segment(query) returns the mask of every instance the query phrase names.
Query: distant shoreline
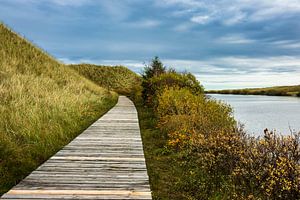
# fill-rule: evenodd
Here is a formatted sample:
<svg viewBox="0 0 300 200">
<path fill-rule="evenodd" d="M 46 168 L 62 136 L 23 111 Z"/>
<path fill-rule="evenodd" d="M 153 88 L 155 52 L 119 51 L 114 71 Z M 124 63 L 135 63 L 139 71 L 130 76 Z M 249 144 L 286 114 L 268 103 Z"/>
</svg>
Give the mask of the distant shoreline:
<svg viewBox="0 0 300 200">
<path fill-rule="evenodd" d="M 297 85 L 293 86 L 281 86 L 262 88 L 256 88 L 236 89 L 216 90 L 210 90 L 204 92 L 207 94 L 224 94 L 243 95 L 255 95 L 274 96 L 289 96 L 300 97 L 300 85 Z"/>
</svg>

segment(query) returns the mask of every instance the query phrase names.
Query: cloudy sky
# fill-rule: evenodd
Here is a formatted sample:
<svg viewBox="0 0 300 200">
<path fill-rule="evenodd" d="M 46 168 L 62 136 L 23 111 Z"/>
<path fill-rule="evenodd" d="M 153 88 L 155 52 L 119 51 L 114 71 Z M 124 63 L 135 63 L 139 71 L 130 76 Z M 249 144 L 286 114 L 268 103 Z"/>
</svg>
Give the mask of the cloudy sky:
<svg viewBox="0 0 300 200">
<path fill-rule="evenodd" d="M 188 70 L 195 74 L 196 76 L 207 89 L 218 89 L 300 84 L 300 0 L 0 0 L 0 20 L 11 28 L 42 48 L 58 59 L 65 63 L 89 63 L 114 65 L 119 64 L 125 65 L 137 72 L 141 71 L 145 63 L 149 62 L 154 56 L 159 56 L 165 65 L 175 68 L 181 71 Z"/>
</svg>

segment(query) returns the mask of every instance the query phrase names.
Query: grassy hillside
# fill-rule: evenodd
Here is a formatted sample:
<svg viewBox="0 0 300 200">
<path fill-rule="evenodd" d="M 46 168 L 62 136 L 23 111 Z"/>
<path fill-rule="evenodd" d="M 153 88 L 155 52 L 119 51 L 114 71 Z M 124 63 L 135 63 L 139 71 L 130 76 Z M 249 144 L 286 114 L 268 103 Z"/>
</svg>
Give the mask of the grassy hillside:
<svg viewBox="0 0 300 200">
<path fill-rule="evenodd" d="M 140 78 L 138 75 L 127 68 L 122 66 L 117 66 L 113 67 L 93 65 L 89 64 L 81 64 L 77 65 L 70 65 L 70 68 L 71 67 L 77 71 L 82 75 L 93 81 L 99 85 L 108 89 L 114 90 L 115 91 L 120 94 L 124 94 L 127 95 L 132 92 L 131 91 L 136 89 L 136 87 L 140 85 Z"/>
<path fill-rule="evenodd" d="M 1 43 L 0 50 L 0 194 L 7 190 L 62 147 L 116 103 L 117 97 L 116 93 L 110 92 L 102 88 L 78 74 L 77 72 L 62 64 L 11 31 L 2 24 L 0 24 L 0 39 Z"/>
<path fill-rule="evenodd" d="M 207 93 L 211 93 L 228 94 L 235 94 L 254 95 L 261 95 L 280 96 L 300 96 L 300 85 L 297 85 L 293 86 L 279 86 L 275 87 L 259 88 L 248 88 L 244 89 L 224 90 L 213 90 L 207 91 Z"/>
</svg>

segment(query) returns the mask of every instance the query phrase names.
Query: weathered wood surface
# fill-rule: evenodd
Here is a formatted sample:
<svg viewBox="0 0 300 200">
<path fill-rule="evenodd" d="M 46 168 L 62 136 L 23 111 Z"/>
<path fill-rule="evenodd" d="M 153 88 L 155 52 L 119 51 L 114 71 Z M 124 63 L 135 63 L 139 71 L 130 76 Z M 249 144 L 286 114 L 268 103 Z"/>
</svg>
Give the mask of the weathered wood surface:
<svg viewBox="0 0 300 200">
<path fill-rule="evenodd" d="M 148 179 L 138 121 L 137 112 L 133 104 L 128 98 L 121 96 L 117 105 L 101 118 L 93 124 L 80 135 L 38 168 L 12 189 L 2 196 L 2 199 L 151 199 L 151 194 Z"/>
</svg>

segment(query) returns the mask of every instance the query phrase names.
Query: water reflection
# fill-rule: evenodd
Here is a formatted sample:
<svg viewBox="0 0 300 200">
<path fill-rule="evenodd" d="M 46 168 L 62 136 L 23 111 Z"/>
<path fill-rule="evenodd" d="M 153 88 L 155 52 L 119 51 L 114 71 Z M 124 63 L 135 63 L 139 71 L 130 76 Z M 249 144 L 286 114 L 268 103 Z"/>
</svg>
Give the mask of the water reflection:
<svg viewBox="0 0 300 200">
<path fill-rule="evenodd" d="M 300 97 L 290 97 L 272 96 L 238 95 L 230 95 L 214 94 L 210 94 L 210 96 L 223 101 L 231 105 L 234 109 L 234 115 L 236 119 L 245 125 L 245 129 L 250 133 L 254 133 L 256 135 L 263 135 L 263 131 L 266 127 L 270 130 L 275 130 L 283 134 L 290 134 L 291 130 L 294 131 L 300 131 Z"/>
</svg>

